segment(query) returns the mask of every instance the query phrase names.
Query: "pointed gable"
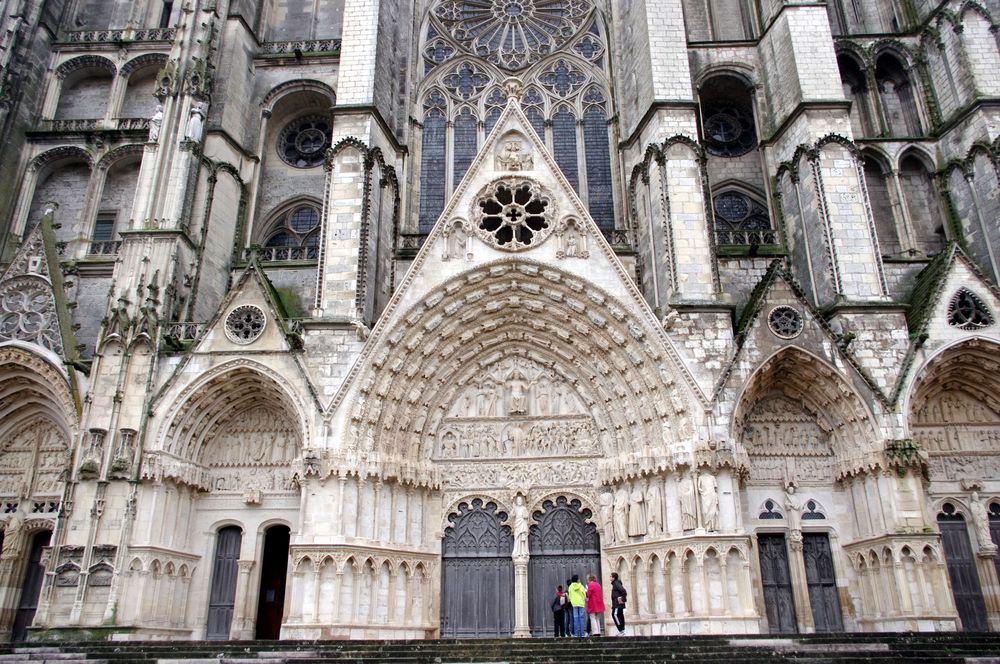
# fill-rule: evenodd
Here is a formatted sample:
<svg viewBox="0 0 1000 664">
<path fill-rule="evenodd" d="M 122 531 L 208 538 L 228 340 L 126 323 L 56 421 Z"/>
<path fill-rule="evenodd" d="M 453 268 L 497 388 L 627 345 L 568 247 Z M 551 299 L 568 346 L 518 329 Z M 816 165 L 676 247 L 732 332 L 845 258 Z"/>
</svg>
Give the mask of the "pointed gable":
<svg viewBox="0 0 1000 664">
<path fill-rule="evenodd" d="M 0 341 L 19 341 L 39 346 L 69 361 L 77 359 L 76 343 L 64 297 L 63 281 L 50 222 L 46 218 L 32 230 L 17 252 L 12 262 L 0 279 L 0 308 L 2 315 L 0 322 Z"/>
</svg>

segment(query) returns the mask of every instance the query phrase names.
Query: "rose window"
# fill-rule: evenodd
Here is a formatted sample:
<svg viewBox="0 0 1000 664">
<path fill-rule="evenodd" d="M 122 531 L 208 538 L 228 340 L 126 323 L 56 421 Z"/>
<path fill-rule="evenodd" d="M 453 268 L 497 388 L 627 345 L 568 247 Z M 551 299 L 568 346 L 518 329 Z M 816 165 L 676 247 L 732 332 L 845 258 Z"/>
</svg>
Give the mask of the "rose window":
<svg viewBox="0 0 1000 664">
<path fill-rule="evenodd" d="M 478 220 L 477 228 L 481 237 L 498 248 L 509 250 L 519 250 L 542 241 L 551 231 L 550 220 L 554 211 L 554 205 L 547 195 L 543 194 L 539 185 L 529 180 L 499 181 L 489 186 L 476 200 L 475 213 Z"/>
<path fill-rule="evenodd" d="M 772 332 L 777 336 L 786 339 L 790 339 L 797 336 L 802 332 L 803 326 L 803 321 L 800 313 L 792 307 L 786 306 L 780 306 L 774 308 L 770 313 L 768 317 L 768 324 Z"/>
<path fill-rule="evenodd" d="M 977 330 L 993 324 L 993 318 L 988 309 L 981 299 L 969 290 L 962 288 L 954 296 L 949 304 L 948 315 L 948 324 L 963 330 Z"/>
<path fill-rule="evenodd" d="M 233 310 L 227 317 L 225 324 L 226 335 L 233 342 L 239 344 L 249 344 L 259 338 L 263 332 L 266 324 L 266 317 L 262 309 L 253 305 L 242 305 Z"/>
<path fill-rule="evenodd" d="M 19 279 L 8 282 L 0 295 L 0 340 L 23 340 L 60 352 L 62 347 L 54 306 L 54 299 L 45 284 L 34 279 Z"/>
<path fill-rule="evenodd" d="M 278 149 L 283 160 L 290 165 L 297 168 L 309 168 L 317 166 L 323 163 L 325 159 L 325 152 L 331 145 L 329 120 L 321 116 L 307 116 L 296 120 L 286 126 L 280 135 Z"/>
<path fill-rule="evenodd" d="M 729 105 L 707 106 L 704 110 L 704 133 L 706 138 L 707 150 L 714 155 L 726 157 L 734 157 L 743 155 L 756 147 L 757 139 L 752 112 L 746 107 Z"/>
<path fill-rule="evenodd" d="M 509 70 L 523 69 L 559 48 L 580 31 L 584 20 L 590 12 L 591 4 L 588 0 L 447 0 L 438 5 L 435 14 L 447 27 L 456 41 L 473 53 Z"/>
</svg>

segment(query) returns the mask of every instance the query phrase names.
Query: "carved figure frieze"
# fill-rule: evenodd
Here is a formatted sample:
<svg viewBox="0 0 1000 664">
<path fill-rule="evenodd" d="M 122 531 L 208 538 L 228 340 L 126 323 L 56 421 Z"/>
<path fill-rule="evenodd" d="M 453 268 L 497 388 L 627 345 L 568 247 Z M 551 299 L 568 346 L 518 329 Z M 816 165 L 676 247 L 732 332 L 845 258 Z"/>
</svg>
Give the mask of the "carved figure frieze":
<svg viewBox="0 0 1000 664">
<path fill-rule="evenodd" d="M 206 466 L 221 467 L 283 466 L 299 456 L 300 450 L 298 429 L 281 414 L 269 409 L 254 409 L 235 417 L 222 433 L 208 443 L 200 461 Z"/>
<path fill-rule="evenodd" d="M 828 434 L 821 428 L 815 416 L 805 411 L 800 405 L 781 397 L 771 397 L 759 403 L 748 416 L 744 425 L 742 441 L 751 457 L 770 457 L 785 456 L 802 457 L 833 456 Z"/>
<path fill-rule="evenodd" d="M 596 465 L 589 461 L 556 460 L 545 463 L 537 462 L 476 463 L 458 462 L 440 466 L 441 486 L 446 489 L 464 488 L 469 489 L 492 489 L 517 486 L 544 488 L 548 487 L 585 486 L 594 484 L 597 476 Z"/>
<path fill-rule="evenodd" d="M 522 357 L 511 357 L 493 364 L 465 386 L 449 412 L 449 419 L 485 418 L 516 416 L 543 416 L 588 415 L 578 394 L 568 383 L 553 371 Z"/>
<path fill-rule="evenodd" d="M 588 418 L 577 417 L 558 420 L 536 418 L 511 422 L 503 420 L 474 423 L 448 423 L 439 437 L 438 459 L 486 459 L 585 456 L 596 456 L 600 454 L 600 444 L 593 422 Z"/>
<path fill-rule="evenodd" d="M 59 495 L 62 491 L 62 482 L 66 476 L 70 459 L 70 450 L 63 433 L 52 423 L 44 420 L 35 420 L 24 427 L 7 441 L 0 454 L 0 495 Z"/>
<path fill-rule="evenodd" d="M 931 479 L 960 480 L 972 477 L 979 478 L 986 477 L 1000 477 L 1000 455 L 980 456 L 952 455 L 931 455 L 928 463 Z"/>
</svg>

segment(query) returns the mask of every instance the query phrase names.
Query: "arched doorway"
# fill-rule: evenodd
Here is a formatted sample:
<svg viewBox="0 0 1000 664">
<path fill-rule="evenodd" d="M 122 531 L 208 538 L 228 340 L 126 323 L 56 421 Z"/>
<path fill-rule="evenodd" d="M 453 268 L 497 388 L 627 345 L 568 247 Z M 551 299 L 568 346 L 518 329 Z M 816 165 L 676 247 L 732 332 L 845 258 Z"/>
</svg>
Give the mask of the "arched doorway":
<svg viewBox="0 0 1000 664">
<path fill-rule="evenodd" d="M 986 608 L 975 560 L 964 515 L 958 513 L 953 503 L 945 503 L 937 517 L 945 552 L 945 556 L 955 604 L 964 630 L 972 632 L 987 631 Z"/>
<path fill-rule="evenodd" d="M 35 534 L 32 538 L 12 633 L 12 641 L 24 641 L 26 634 L 26 630 L 32 623 L 37 609 L 39 597 L 44 576 L 44 568 L 41 563 L 44 548 L 49 545 L 51 537 L 51 531 L 43 531 Z"/>
<path fill-rule="evenodd" d="M 238 562 L 242 540 L 242 530 L 236 526 L 227 526 L 218 531 L 215 556 L 213 565 L 208 614 L 208 621 L 206 637 L 210 640 L 229 640 L 230 636 L 235 600 L 236 584 L 238 572 Z"/>
<path fill-rule="evenodd" d="M 286 526 L 271 526 L 266 530 L 261 567 L 260 587 L 256 625 L 256 639 L 279 639 L 282 622 L 289 551 L 290 529 Z"/>
<path fill-rule="evenodd" d="M 589 522 L 592 512 L 584 508 L 578 499 L 560 496 L 554 500 L 545 500 L 541 509 L 532 514 L 534 522 L 529 533 L 529 618 L 532 637 L 554 636 L 551 610 L 550 606 L 557 586 L 562 585 L 566 589 L 566 580 L 577 574 L 585 585 L 587 574 L 594 574 L 601 578 L 600 541 L 595 525 Z"/>
<path fill-rule="evenodd" d="M 482 638 L 511 636 L 513 628 L 514 583 L 512 557 L 513 539 L 510 528 L 502 524 L 507 518 L 507 513 L 500 511 L 495 503 L 476 498 L 469 503 L 462 502 L 449 517 L 450 526 L 446 529 L 442 546 L 442 559 L 441 636 L 445 638 Z"/>
</svg>

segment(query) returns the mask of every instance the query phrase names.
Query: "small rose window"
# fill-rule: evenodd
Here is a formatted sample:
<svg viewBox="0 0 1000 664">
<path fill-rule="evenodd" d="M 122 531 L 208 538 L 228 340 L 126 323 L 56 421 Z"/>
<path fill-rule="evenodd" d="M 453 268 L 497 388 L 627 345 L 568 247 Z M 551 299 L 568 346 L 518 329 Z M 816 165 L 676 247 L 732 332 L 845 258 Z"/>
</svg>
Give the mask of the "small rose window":
<svg viewBox="0 0 1000 664">
<path fill-rule="evenodd" d="M 251 343 L 260 337 L 264 330 L 267 320 L 263 310 L 253 305 L 244 305 L 236 308 L 228 315 L 225 324 L 225 332 L 230 340 L 238 344 L 247 344 Z"/>
<path fill-rule="evenodd" d="M 549 198 L 543 194 L 539 185 L 529 180 L 516 181 L 502 181 L 489 186 L 477 199 L 478 230 L 493 244 L 501 249 L 514 250 L 522 249 L 542 241 L 549 232 L 553 205 Z"/>
</svg>

